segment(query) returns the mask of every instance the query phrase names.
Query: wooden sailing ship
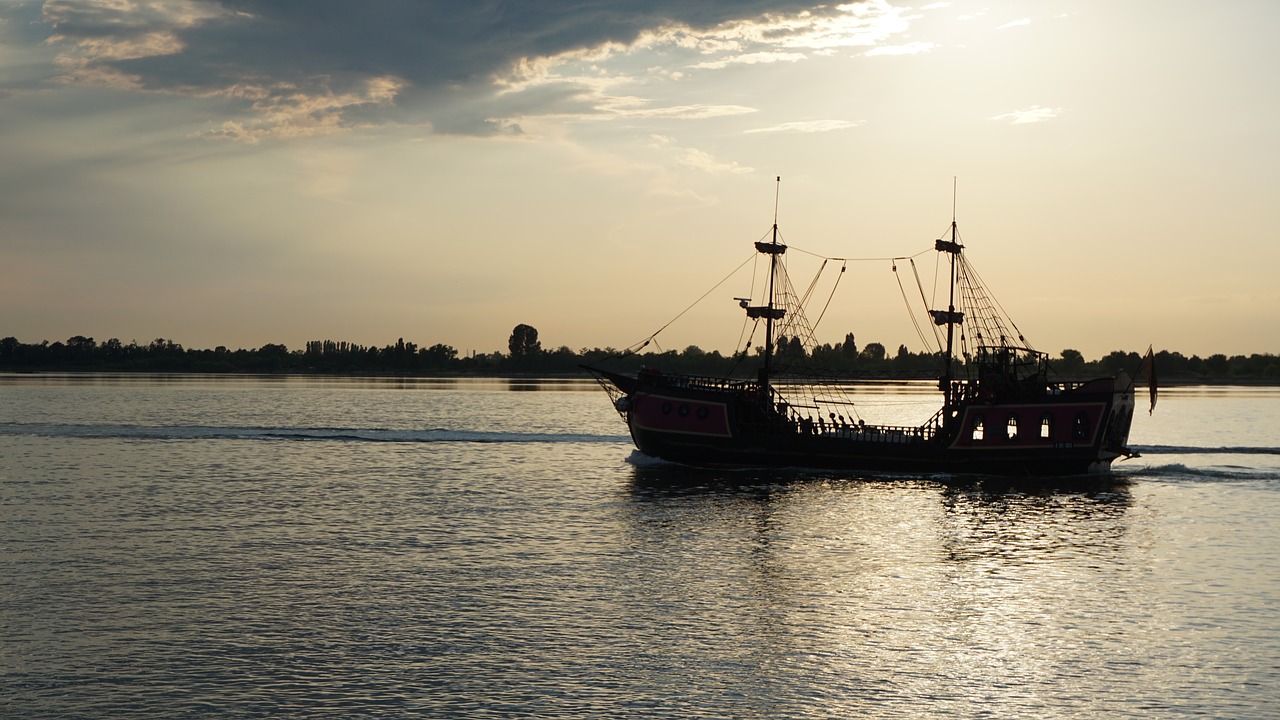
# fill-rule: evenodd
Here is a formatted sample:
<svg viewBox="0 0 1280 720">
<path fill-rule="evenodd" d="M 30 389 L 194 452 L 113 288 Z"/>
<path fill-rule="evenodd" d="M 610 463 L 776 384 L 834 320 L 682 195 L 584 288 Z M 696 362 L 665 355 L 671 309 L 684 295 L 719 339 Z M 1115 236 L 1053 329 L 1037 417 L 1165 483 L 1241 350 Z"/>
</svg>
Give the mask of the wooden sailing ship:
<svg viewBox="0 0 1280 720">
<path fill-rule="evenodd" d="M 783 262 L 788 246 L 780 240 L 775 216 L 771 236 L 754 244 L 768 266 L 768 281 L 763 303 L 738 298 L 749 319 L 764 324 L 765 338 L 757 375 L 749 379 L 696 376 L 645 369 L 629 374 L 596 367 L 588 368 L 609 392 L 640 453 L 694 466 L 825 468 L 854 471 L 925 473 L 979 473 L 1028 476 L 1052 476 L 1104 472 L 1115 459 L 1135 455 L 1126 445 L 1135 406 L 1134 382 L 1127 373 L 1089 380 L 1051 380 L 1047 354 L 1031 348 L 991 298 L 966 259 L 954 217 L 948 235 L 934 242 L 950 271 L 947 307 L 928 310 L 928 316 L 944 340 L 938 382 L 942 407 L 920 425 L 884 425 L 848 420 L 835 409 L 852 407 L 849 382 L 829 377 L 795 377 L 779 372 L 775 336 L 805 337 L 807 322 L 787 279 Z"/>
</svg>

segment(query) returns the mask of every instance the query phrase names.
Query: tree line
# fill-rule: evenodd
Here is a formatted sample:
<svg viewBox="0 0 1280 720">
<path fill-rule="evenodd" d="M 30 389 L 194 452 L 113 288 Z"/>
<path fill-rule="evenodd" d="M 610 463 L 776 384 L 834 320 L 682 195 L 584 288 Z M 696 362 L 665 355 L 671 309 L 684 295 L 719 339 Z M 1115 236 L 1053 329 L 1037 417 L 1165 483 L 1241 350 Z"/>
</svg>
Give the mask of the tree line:
<svg viewBox="0 0 1280 720">
<path fill-rule="evenodd" d="M 506 352 L 460 354 L 454 347 L 438 343 L 425 347 L 402 339 L 381 347 L 329 340 L 310 341 L 301 349 L 291 350 L 282 344 L 267 344 L 255 349 L 190 349 L 163 337 L 146 344 L 110 339 L 99 343 L 91 337 L 75 336 L 64 342 L 21 343 L 14 337 L 0 338 L 0 371 L 32 371 L 341 374 L 577 374 L 584 364 L 631 372 L 643 366 L 674 372 L 714 376 L 749 376 L 755 373 L 761 348 L 727 355 L 690 345 L 682 350 L 659 350 L 633 354 L 611 348 L 543 349 L 536 328 L 522 323 L 513 329 Z M 852 332 L 841 341 L 807 350 L 797 338 L 779 338 L 774 348 L 778 367 L 818 367 L 837 373 L 875 377 L 936 377 L 942 361 L 936 352 L 911 352 L 904 344 L 891 354 L 883 344 L 874 341 L 859 347 Z M 1280 357 L 1272 354 L 1191 356 L 1165 350 L 1154 355 L 1161 379 L 1249 380 L 1280 381 Z M 1121 369 L 1134 373 L 1143 360 L 1139 352 L 1117 350 L 1091 362 L 1075 349 L 1066 349 L 1050 360 L 1050 368 L 1061 378 L 1113 375 Z"/>
</svg>

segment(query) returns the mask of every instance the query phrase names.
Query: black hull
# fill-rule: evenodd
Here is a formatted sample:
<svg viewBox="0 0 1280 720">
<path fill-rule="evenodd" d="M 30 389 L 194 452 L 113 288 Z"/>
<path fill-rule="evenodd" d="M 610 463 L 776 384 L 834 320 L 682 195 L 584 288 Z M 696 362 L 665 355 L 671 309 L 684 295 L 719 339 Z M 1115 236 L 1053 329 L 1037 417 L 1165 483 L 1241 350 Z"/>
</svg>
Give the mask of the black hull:
<svg viewBox="0 0 1280 720">
<path fill-rule="evenodd" d="M 820 438 L 800 442 L 783 439 L 767 439 L 751 444 L 738 441 L 722 442 L 694 441 L 667 433 L 632 430 L 632 436 L 638 450 L 646 455 L 696 467 L 742 468 L 746 467 L 819 469 L 857 472 L 919 474 L 939 473 L 1042 477 L 1104 473 L 1117 455 L 1103 459 L 1091 448 L 1052 451 L 1008 452 L 960 452 L 947 449 L 936 442 L 923 441 L 894 448 L 868 447 L 871 444 Z"/>
<path fill-rule="evenodd" d="M 932 426 L 912 427 L 800 425 L 773 411 L 773 398 L 764 403 L 759 385 L 654 374 L 635 377 L 596 372 L 616 389 L 617 403 L 637 448 L 646 455 L 691 466 L 710 467 L 782 467 L 880 473 L 970 473 L 1032 477 L 1105 473 L 1114 459 L 1132 455 L 1125 445 L 1134 407 L 1132 390 L 1124 379 L 1094 381 L 1069 392 L 1003 401 L 974 399 L 956 406 L 948 416 L 940 415 Z M 1022 436 L 1008 430 L 1009 417 L 1024 422 Z"/>
</svg>

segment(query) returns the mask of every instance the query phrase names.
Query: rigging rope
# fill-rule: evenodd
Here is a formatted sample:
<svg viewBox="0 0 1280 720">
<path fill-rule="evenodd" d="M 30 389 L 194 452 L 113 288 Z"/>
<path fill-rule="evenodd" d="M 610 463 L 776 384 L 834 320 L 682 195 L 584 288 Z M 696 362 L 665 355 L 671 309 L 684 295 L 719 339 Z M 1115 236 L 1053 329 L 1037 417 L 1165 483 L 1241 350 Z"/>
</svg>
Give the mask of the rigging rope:
<svg viewBox="0 0 1280 720">
<path fill-rule="evenodd" d="M 807 305 L 809 299 L 829 261 L 830 260 L 824 259 L 822 263 L 806 291 L 800 299 L 800 305 Z"/>
<path fill-rule="evenodd" d="M 847 262 L 843 262 L 839 274 L 825 303 L 818 317 L 813 324 L 815 330 L 820 323 L 832 300 L 841 280 L 844 276 L 847 266 Z"/>
<path fill-rule="evenodd" d="M 655 340 L 656 336 L 676 321 L 731 278 L 748 263 L 755 259 L 758 254 L 754 253 L 746 259 L 714 286 L 647 338 L 641 343 L 632 344 L 622 356 L 632 354 Z"/>
<path fill-rule="evenodd" d="M 988 290 L 985 283 L 972 265 L 965 258 L 961 265 L 964 270 L 966 277 L 972 276 L 974 283 L 981 292 L 982 298 L 994 316 L 995 323 L 1006 335 L 1008 331 L 1004 329 L 1002 320 L 1007 321 L 1012 328 L 1018 340 L 1024 344 L 1028 349 L 1034 349 L 1027 340 L 1010 316 Z"/>
<path fill-rule="evenodd" d="M 928 343 L 920 327 L 915 314 L 911 308 L 911 304 L 908 298 L 895 262 L 892 267 L 893 272 L 912 323 L 922 344 L 927 347 Z"/>
<path fill-rule="evenodd" d="M 789 250 L 805 254 L 823 260 L 837 260 L 845 263 L 852 262 L 879 262 L 888 261 L 905 260 L 918 257 L 934 250 L 933 246 L 911 255 L 903 256 L 862 257 L 856 258 L 826 256 L 816 253 L 794 246 L 788 246 Z"/>
<path fill-rule="evenodd" d="M 919 276 L 918 269 L 913 259 L 909 259 L 917 286 L 919 292 L 926 311 L 930 306 L 929 301 L 926 299 L 922 284 Z M 936 350 L 942 352 L 942 343 L 937 324 L 929 323 L 934 337 Z"/>
</svg>

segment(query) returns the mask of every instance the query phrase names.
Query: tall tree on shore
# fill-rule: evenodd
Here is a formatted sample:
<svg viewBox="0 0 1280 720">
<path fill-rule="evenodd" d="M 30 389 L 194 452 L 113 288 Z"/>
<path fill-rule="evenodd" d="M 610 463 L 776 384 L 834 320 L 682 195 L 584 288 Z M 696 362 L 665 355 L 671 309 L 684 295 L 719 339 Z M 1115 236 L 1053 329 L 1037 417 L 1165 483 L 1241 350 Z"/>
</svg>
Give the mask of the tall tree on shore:
<svg viewBox="0 0 1280 720">
<path fill-rule="evenodd" d="M 509 347 L 510 355 L 513 359 L 534 357 L 541 354 L 542 350 L 536 328 L 526 324 L 518 324 L 513 330 L 509 340 Z"/>
</svg>

